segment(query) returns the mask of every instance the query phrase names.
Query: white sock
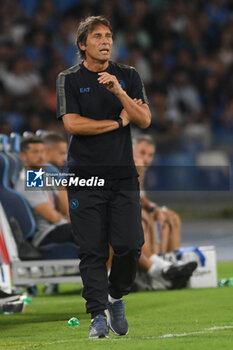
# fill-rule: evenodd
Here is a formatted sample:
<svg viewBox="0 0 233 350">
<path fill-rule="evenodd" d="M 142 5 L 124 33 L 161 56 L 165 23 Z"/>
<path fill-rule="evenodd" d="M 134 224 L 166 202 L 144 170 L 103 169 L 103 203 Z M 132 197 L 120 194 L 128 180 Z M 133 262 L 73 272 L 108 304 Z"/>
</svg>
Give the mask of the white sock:
<svg viewBox="0 0 233 350">
<path fill-rule="evenodd" d="M 159 289 L 166 289 L 169 287 L 171 287 L 171 282 L 166 280 L 162 277 L 162 270 L 166 269 L 167 267 L 164 268 L 158 267 L 159 266 L 155 263 L 154 262 L 147 272 L 148 273 L 152 280 L 152 289 L 156 290 Z"/>
<path fill-rule="evenodd" d="M 151 277 L 156 278 L 160 277 L 161 275 L 161 270 L 163 270 L 159 267 L 158 266 L 156 263 L 153 263 L 149 269 L 148 268 L 147 272 Z"/>
<path fill-rule="evenodd" d="M 159 269 L 162 269 L 167 267 L 171 265 L 171 264 L 172 263 L 167 261 L 155 254 L 154 254 L 149 258 L 150 260 L 150 262 L 151 260 L 153 264 L 156 264 Z"/>
<path fill-rule="evenodd" d="M 117 301 L 122 300 L 122 298 L 118 299 L 116 299 L 112 297 L 109 295 L 108 294 L 108 298 L 109 302 L 113 303 Z"/>
</svg>

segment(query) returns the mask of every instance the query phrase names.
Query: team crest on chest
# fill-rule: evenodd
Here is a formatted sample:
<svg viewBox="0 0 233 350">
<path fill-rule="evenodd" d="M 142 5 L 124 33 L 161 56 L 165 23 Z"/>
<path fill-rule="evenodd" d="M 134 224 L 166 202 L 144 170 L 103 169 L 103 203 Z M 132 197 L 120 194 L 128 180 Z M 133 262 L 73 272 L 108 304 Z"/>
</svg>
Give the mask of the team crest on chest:
<svg viewBox="0 0 233 350">
<path fill-rule="evenodd" d="M 119 83 L 122 89 L 125 90 L 125 82 L 123 80 L 119 80 Z"/>
</svg>

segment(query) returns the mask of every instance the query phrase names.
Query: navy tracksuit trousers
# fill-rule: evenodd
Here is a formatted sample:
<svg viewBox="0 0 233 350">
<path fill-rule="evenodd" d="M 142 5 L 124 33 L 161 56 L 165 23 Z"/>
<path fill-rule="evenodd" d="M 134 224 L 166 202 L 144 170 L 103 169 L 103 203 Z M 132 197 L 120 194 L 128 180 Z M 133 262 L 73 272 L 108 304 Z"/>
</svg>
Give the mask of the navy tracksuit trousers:
<svg viewBox="0 0 233 350">
<path fill-rule="evenodd" d="M 120 298 L 130 292 L 131 287 L 136 275 L 137 265 L 144 239 L 141 223 L 141 210 L 139 190 L 139 186 L 137 177 L 121 179 L 108 180 L 107 185 L 102 191 L 100 188 L 82 189 L 73 187 L 68 189 L 69 202 L 74 201 L 78 203 L 78 207 L 70 206 L 70 214 L 73 231 L 76 241 L 79 246 L 80 267 L 80 271 L 83 283 L 83 296 L 86 300 L 86 305 L 87 313 L 103 312 L 106 308 L 108 297 L 108 293 L 115 298 Z M 109 245 L 110 243 L 114 251 L 111 272 L 108 279 L 106 264 L 109 256 Z"/>
</svg>

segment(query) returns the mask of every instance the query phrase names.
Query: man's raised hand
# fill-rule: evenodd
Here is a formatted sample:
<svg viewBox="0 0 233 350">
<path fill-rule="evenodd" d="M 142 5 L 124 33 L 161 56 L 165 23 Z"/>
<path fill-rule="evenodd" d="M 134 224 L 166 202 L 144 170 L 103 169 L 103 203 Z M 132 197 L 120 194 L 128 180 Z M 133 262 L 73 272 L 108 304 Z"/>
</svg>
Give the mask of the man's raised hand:
<svg viewBox="0 0 233 350">
<path fill-rule="evenodd" d="M 102 72 L 98 73 L 99 76 L 98 81 L 101 85 L 102 83 L 106 89 L 111 92 L 115 95 L 117 96 L 123 93 L 124 93 L 124 91 L 121 87 L 116 77 L 116 76 L 110 74 L 106 72 Z"/>
</svg>

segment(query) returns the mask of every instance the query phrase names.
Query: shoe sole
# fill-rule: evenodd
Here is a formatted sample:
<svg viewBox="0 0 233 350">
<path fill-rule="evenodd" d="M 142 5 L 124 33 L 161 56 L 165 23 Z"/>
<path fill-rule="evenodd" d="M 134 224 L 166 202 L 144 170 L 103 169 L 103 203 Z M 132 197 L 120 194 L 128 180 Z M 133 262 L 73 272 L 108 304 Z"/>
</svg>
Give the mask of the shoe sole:
<svg viewBox="0 0 233 350">
<path fill-rule="evenodd" d="M 10 312 L 17 313 L 22 312 L 24 306 L 24 302 L 20 301 L 17 301 L 13 302 L 9 302 L 2 305 L 1 306 L 1 310 L 5 312 Z"/>
<path fill-rule="evenodd" d="M 106 334 L 102 334 L 99 336 L 91 336 L 93 337 L 89 336 L 89 339 L 99 339 L 108 338 L 110 337 Z"/>
<path fill-rule="evenodd" d="M 105 311 L 105 312 L 107 316 L 107 324 L 109 328 L 110 331 L 114 334 L 119 336 L 123 336 L 128 334 L 129 332 L 129 327 L 126 333 L 122 334 L 120 334 L 115 331 L 114 330 L 111 325 L 110 318 L 111 320 L 110 315 L 110 314 L 107 308 Z"/>
<path fill-rule="evenodd" d="M 170 289 L 182 289 L 187 288 L 187 285 L 190 277 L 184 276 L 180 276 L 182 277 L 179 277 L 174 280 Z"/>
<path fill-rule="evenodd" d="M 4 304 L 5 303 L 10 302 L 19 301 L 20 297 L 21 296 L 15 295 L 17 296 L 10 296 L 2 298 L 0 298 L 0 305 Z"/>
<path fill-rule="evenodd" d="M 109 338 L 109 336 L 103 335 L 99 336 L 93 337 L 89 337 L 89 339 L 98 339 Z"/>
<path fill-rule="evenodd" d="M 194 271 L 197 267 L 198 263 L 193 261 L 193 262 L 186 263 L 185 265 L 181 265 L 171 266 L 167 271 L 162 273 L 163 277 L 168 280 L 172 280 L 180 277 L 191 276 Z"/>
</svg>

